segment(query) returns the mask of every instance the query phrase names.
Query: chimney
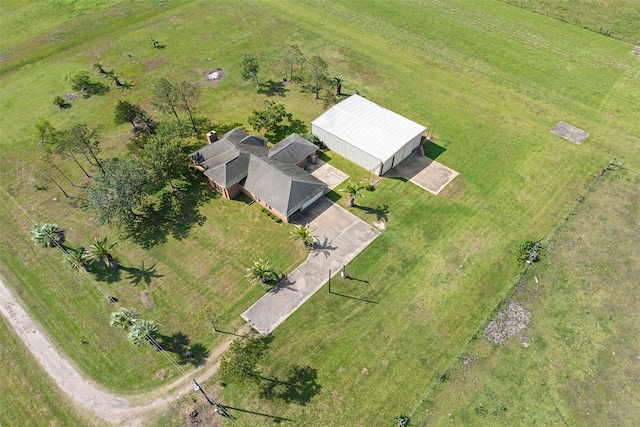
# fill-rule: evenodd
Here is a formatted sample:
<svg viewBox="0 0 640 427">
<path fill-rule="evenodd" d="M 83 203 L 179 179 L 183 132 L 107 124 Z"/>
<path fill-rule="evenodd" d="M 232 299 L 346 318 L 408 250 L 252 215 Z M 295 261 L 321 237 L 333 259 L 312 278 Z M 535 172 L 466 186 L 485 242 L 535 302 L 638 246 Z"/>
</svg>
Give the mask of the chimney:
<svg viewBox="0 0 640 427">
<path fill-rule="evenodd" d="M 217 134 L 214 130 L 212 130 L 206 134 L 206 137 L 209 144 L 213 143 L 214 142 L 218 139 Z"/>
</svg>

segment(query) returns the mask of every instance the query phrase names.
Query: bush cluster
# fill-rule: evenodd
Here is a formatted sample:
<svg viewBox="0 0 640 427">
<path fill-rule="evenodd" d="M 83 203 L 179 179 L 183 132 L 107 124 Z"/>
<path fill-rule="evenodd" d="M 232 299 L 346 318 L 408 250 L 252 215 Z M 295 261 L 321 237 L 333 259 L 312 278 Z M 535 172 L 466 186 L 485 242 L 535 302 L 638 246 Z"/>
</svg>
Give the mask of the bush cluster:
<svg viewBox="0 0 640 427">
<path fill-rule="evenodd" d="M 282 221 L 282 219 L 278 217 L 265 208 L 261 208 L 262 212 L 263 212 L 271 219 L 275 222 L 277 223 L 281 223 Z"/>
</svg>

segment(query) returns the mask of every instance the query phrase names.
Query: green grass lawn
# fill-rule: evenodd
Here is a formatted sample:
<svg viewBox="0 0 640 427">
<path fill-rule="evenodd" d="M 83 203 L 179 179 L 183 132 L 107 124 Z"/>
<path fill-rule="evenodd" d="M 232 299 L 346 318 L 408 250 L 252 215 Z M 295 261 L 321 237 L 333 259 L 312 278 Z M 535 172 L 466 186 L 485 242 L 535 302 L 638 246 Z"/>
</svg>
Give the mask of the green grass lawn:
<svg viewBox="0 0 640 427">
<path fill-rule="evenodd" d="M 67 9 L 50 9 L 47 2 L 36 3 L 23 13 L 50 13 L 40 29 L 3 40 L 0 70 L 0 182 L 38 221 L 62 224 L 71 245 L 89 245 L 96 235 L 117 239 L 118 231 L 96 225 L 90 215 L 65 200 L 54 187 L 38 192 L 29 184 L 42 148 L 35 143 L 34 121 L 45 116 L 59 129 L 81 121 L 100 130 L 103 158 L 124 156 L 130 129 L 112 123 L 113 108 L 120 98 L 149 108 L 153 82 L 161 77 L 198 83 L 204 91 L 197 112 L 217 124 L 244 123 L 252 110 L 260 107 L 265 97 L 255 93 L 255 84 L 239 80 L 239 63 L 244 53 L 256 54 L 261 64 L 260 78 L 279 80 L 285 75 L 281 57 L 286 45 L 296 43 L 307 56 L 319 53 L 329 64 L 332 74 L 344 76 L 344 93 L 358 93 L 421 124 L 432 124 L 440 154 L 438 160 L 462 174 L 437 197 L 401 180 L 383 179 L 374 192 L 365 192 L 352 211 L 370 223 L 382 215 L 388 217 L 388 229 L 348 267 L 350 276 L 370 282 L 336 283 L 336 291 L 353 299 L 320 292 L 276 330 L 264 366 L 265 376 L 286 378 L 293 363 L 316 369 L 319 391 L 296 403 L 259 398 L 260 387 L 241 387 L 231 381 L 219 391 L 222 402 L 241 409 L 289 418 L 301 425 L 378 425 L 392 422 L 394 414 L 411 409 L 511 283 L 517 270 L 509 258 L 514 243 L 546 235 L 595 173 L 615 156 L 633 165 L 640 157 L 636 105 L 640 105 L 638 59 L 628 53 L 631 45 L 499 2 L 468 1 L 423 4 L 412 2 L 215 2 L 122 3 L 98 9 L 109 18 L 67 17 Z M 124 267 L 154 269 L 150 283 L 133 286 L 123 270 L 120 280 L 99 282 L 123 304 L 160 323 L 167 337 L 179 332 L 212 349 L 220 339 L 194 323 L 193 313 L 202 302 L 211 301 L 226 311 L 226 328 L 233 330 L 241 324 L 237 316 L 265 291 L 246 282 L 243 269 L 258 257 L 269 259 L 282 271 L 290 271 L 304 259 L 304 250 L 290 241 L 289 227 L 273 223 L 256 208 L 241 201 L 205 197 L 197 210 L 205 221 L 192 224 L 186 236 L 164 235 L 146 250 L 131 240 L 121 239 L 115 252 Z M 30 312 L 85 373 L 111 389 L 125 394 L 152 389 L 178 376 L 151 348 L 133 348 L 122 333 L 106 326 L 111 309 L 106 300 L 79 275 L 61 266 L 60 253 L 35 247 L 28 239 L 29 223 L 15 207 L 5 202 L 0 207 L 0 269 Z M 107 95 L 73 100 L 71 108 L 60 112 L 52 104 L 53 97 L 70 92 L 62 78 L 76 68 L 88 69 L 98 60 L 135 85 L 132 91 L 111 90 Z M 283 96 L 273 98 L 307 125 L 324 110 L 324 104 L 291 84 Z M 561 119 L 592 133 L 582 146 L 575 146 L 549 132 Z M 361 181 L 369 174 L 330 152 L 331 163 Z M 250 426 L 270 422 L 270 418 L 238 411 L 239 420 Z M 222 67 L 227 74 L 218 84 L 204 81 L 205 71 Z M 63 38 L 51 40 L 33 38 L 61 27 Z M 176 410 L 161 419 L 178 423 L 185 412 Z M 154 307 L 144 307 L 140 293 L 149 290 Z M 64 168 L 78 181 L 83 177 L 69 162 Z M 150 48 L 150 35 L 167 46 L 160 50 Z M 9 18 L 22 12 L 8 4 Z M 83 337 L 93 344 L 78 346 Z"/>
<path fill-rule="evenodd" d="M 67 396 L 61 394 L 56 384 L 44 372 L 5 319 L 0 318 L 0 339 L 2 343 L 0 350 L 0 365 L 4 371 L 0 387 L 0 425 L 19 425 L 23 426 L 32 425 L 41 425 L 45 419 L 48 426 L 91 425 L 105 425 L 76 406 Z"/>
<path fill-rule="evenodd" d="M 563 227 L 546 245 L 542 261 L 529 271 L 514 298 L 531 311 L 532 319 L 528 329 L 498 348 L 481 339 L 472 344 L 446 381 L 438 386 L 416 413 L 412 420 L 415 425 L 450 425 L 452 421 L 459 425 L 545 425 L 562 424 L 586 426 L 619 425 L 634 425 L 637 416 L 640 394 L 637 388 L 640 321 L 637 309 L 638 297 L 636 278 L 640 276 L 640 265 L 635 254 L 635 243 L 640 236 L 638 220 L 640 193 L 640 176 L 635 171 L 612 171 L 594 185 Z"/>
<path fill-rule="evenodd" d="M 517 6 L 584 28 L 632 43 L 640 44 L 640 10 L 636 1 L 632 0 L 556 0 L 552 1 L 544 0 L 500 0 L 509 4 Z"/>
</svg>

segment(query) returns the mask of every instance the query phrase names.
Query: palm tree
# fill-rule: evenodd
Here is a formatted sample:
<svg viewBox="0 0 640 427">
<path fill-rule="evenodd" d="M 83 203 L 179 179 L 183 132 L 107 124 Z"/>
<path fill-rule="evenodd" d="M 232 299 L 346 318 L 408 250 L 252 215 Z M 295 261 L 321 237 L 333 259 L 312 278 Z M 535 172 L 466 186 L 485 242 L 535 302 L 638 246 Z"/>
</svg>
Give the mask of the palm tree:
<svg viewBox="0 0 640 427">
<path fill-rule="evenodd" d="M 359 194 L 363 187 L 360 183 L 357 183 L 349 182 L 346 186 L 344 190 L 347 194 L 349 203 L 348 204 L 349 208 L 355 206 L 355 202 L 356 198 Z"/>
<path fill-rule="evenodd" d="M 37 225 L 31 230 L 31 238 L 36 245 L 40 244 L 44 247 L 59 247 L 64 249 L 63 243 L 65 239 L 64 230 L 56 224 L 45 223 L 47 224 Z"/>
<path fill-rule="evenodd" d="M 109 267 L 115 270 L 118 266 L 113 257 L 110 253 L 118 242 L 117 241 L 111 244 L 107 244 L 107 237 L 103 238 L 94 238 L 95 243 L 87 249 L 87 259 L 94 261 L 103 262 Z"/>
<path fill-rule="evenodd" d="M 133 133 L 137 136 L 143 133 L 149 134 L 151 135 L 155 134 L 155 130 L 157 126 L 157 124 L 153 118 L 147 112 L 143 111 L 134 118 L 134 126 Z"/>
<path fill-rule="evenodd" d="M 110 325 L 121 328 L 127 330 L 134 324 L 138 316 L 131 310 L 126 308 L 122 308 L 118 311 L 111 313 Z"/>
<path fill-rule="evenodd" d="M 291 233 L 294 239 L 301 242 L 305 247 L 309 247 L 312 245 L 314 238 L 311 233 L 313 232 L 309 225 L 294 225 L 294 228 Z"/>
<path fill-rule="evenodd" d="M 158 336 L 159 326 L 155 324 L 155 322 L 151 320 L 145 320 L 141 320 L 133 323 L 133 325 L 131 326 L 128 338 L 132 343 L 138 346 L 142 345 L 146 342 L 153 343 Z"/>
<path fill-rule="evenodd" d="M 78 269 L 82 268 L 86 271 L 90 271 L 87 264 L 89 261 L 86 251 L 84 247 L 80 247 L 76 249 L 70 249 L 65 252 L 63 259 L 65 263 L 73 268 Z"/>
<path fill-rule="evenodd" d="M 246 278 L 252 283 L 259 281 L 264 284 L 268 281 L 273 281 L 277 280 L 278 276 L 277 272 L 271 265 L 269 261 L 264 261 L 261 259 L 255 261 L 253 266 L 246 269 L 247 271 Z"/>
</svg>

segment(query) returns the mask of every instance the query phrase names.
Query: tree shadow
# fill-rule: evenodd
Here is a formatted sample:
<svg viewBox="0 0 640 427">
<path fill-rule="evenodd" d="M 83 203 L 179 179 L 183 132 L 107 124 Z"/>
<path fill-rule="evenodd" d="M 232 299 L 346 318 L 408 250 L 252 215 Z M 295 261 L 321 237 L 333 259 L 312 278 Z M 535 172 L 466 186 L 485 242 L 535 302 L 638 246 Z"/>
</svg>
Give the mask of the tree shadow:
<svg viewBox="0 0 640 427">
<path fill-rule="evenodd" d="M 318 239 L 314 240 L 313 244 L 311 248 L 310 252 L 312 252 L 314 257 L 319 254 L 323 254 L 327 259 L 330 255 L 330 251 L 333 251 L 338 248 L 336 246 L 332 246 L 333 240 L 329 240 L 328 237 L 324 236 L 323 240 Z"/>
<path fill-rule="evenodd" d="M 265 135 L 269 141 L 280 141 L 293 133 L 296 133 L 300 135 L 305 135 L 308 131 L 306 124 L 302 120 L 296 119 L 291 119 L 288 126 L 281 125 L 272 133 Z"/>
<path fill-rule="evenodd" d="M 285 87 L 285 83 L 281 81 L 275 82 L 270 79 L 265 82 L 259 84 L 259 89 L 258 87 L 257 93 L 266 95 L 267 96 L 285 96 L 285 92 L 290 91 Z"/>
<path fill-rule="evenodd" d="M 262 386 L 259 394 L 261 398 L 271 400 L 278 399 L 282 400 L 286 403 L 293 403 L 304 406 L 315 396 L 321 391 L 321 385 L 317 383 L 318 373 L 316 369 L 308 366 L 302 366 L 297 364 L 290 367 L 287 377 L 284 381 L 272 378 L 260 377 L 269 382 Z"/>
<path fill-rule="evenodd" d="M 389 213 L 388 204 L 377 205 L 375 208 L 357 205 L 354 205 L 353 208 L 360 210 L 367 214 L 375 214 L 377 221 L 383 220 L 388 223 L 388 218 L 387 214 Z"/>
<path fill-rule="evenodd" d="M 82 92 L 84 99 L 88 98 L 93 95 L 98 95 L 103 96 L 110 91 L 110 87 L 102 82 L 88 82 L 86 89 Z"/>
<path fill-rule="evenodd" d="M 196 367 L 203 365 L 209 355 L 208 349 L 202 343 L 191 343 L 190 338 L 181 332 L 177 332 L 169 336 L 159 334 L 158 342 L 164 351 L 172 352 L 178 356 L 178 363 L 182 365 L 189 363 Z"/>
<path fill-rule="evenodd" d="M 173 191 L 167 190 L 160 195 L 157 203 L 150 203 L 142 209 L 144 214 L 126 230 L 127 236 L 145 249 L 167 242 L 168 235 L 180 240 L 187 237 L 194 226 L 204 224 L 206 217 L 199 212 L 200 207 L 210 200 L 216 197 L 216 193 L 211 190 L 208 181 L 195 174 L 186 176 L 186 180 L 176 184 Z"/>
<path fill-rule="evenodd" d="M 143 282 L 149 287 L 153 278 L 159 278 L 164 276 L 156 273 L 156 263 L 150 267 L 146 268 L 143 261 L 140 268 L 128 267 L 124 266 L 120 266 L 120 269 L 127 272 L 128 274 L 129 283 L 135 286 Z"/>
<path fill-rule="evenodd" d="M 109 283 L 113 283 L 122 280 L 120 268 L 113 268 L 101 262 L 95 262 L 91 264 L 92 272 L 97 280 L 102 281 Z"/>
</svg>

